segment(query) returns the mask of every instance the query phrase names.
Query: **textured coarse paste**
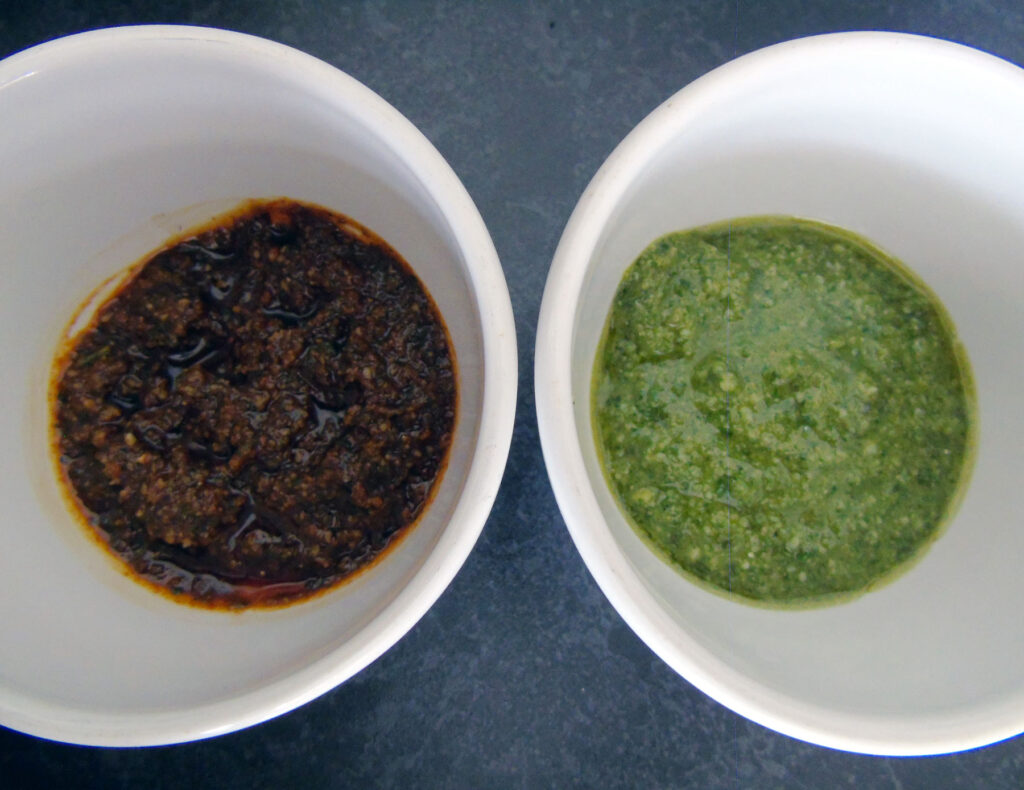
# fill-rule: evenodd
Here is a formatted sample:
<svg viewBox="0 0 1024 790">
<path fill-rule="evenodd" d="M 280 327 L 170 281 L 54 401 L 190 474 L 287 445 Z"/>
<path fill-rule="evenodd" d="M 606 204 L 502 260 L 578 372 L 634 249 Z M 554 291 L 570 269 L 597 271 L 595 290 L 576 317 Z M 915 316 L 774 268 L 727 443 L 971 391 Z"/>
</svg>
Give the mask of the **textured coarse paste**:
<svg viewBox="0 0 1024 790">
<path fill-rule="evenodd" d="M 54 398 L 54 425 L 61 472 L 83 517 L 138 577 L 182 600 L 209 606 L 271 606 L 308 597 L 369 566 L 419 518 L 443 472 L 454 429 L 457 400 L 455 359 L 441 315 L 410 267 L 384 241 L 350 219 L 318 207 L 283 199 L 248 203 L 199 232 L 176 241 L 138 266 L 58 359 Z"/>
<path fill-rule="evenodd" d="M 932 540 L 954 508 L 968 476 L 974 439 L 973 386 L 965 354 L 939 301 L 901 265 L 855 234 L 811 221 L 762 216 L 671 234 L 654 241 L 627 270 L 614 299 L 593 373 L 594 430 L 607 481 L 635 530 L 680 569 L 720 590 L 754 601 L 781 604 L 832 600 L 865 590 L 905 565 Z"/>
</svg>

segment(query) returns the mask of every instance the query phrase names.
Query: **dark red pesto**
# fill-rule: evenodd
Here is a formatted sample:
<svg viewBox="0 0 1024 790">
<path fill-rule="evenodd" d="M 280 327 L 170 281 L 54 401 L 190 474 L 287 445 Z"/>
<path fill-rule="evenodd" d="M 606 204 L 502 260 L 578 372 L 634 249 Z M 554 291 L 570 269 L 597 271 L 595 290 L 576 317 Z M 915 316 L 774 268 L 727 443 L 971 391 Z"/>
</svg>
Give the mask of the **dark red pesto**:
<svg viewBox="0 0 1024 790">
<path fill-rule="evenodd" d="M 154 255 L 105 303 L 60 361 L 54 399 L 55 441 L 64 478 L 83 514 L 112 549 L 144 580 L 205 606 L 277 605 L 304 598 L 347 577 L 374 560 L 419 517 L 445 467 L 455 419 L 456 388 L 453 356 L 441 315 L 408 265 L 383 241 L 349 219 L 312 206 L 283 200 L 250 204 L 202 232 Z"/>
</svg>

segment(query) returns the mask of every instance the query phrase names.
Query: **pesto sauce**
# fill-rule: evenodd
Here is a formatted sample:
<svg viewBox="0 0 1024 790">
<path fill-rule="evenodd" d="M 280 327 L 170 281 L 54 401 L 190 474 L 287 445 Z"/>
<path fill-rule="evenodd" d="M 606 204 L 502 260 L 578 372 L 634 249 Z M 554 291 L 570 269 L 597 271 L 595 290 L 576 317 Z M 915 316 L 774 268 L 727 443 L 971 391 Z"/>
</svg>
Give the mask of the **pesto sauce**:
<svg viewBox="0 0 1024 790">
<path fill-rule="evenodd" d="M 735 596 L 773 604 L 805 603 L 861 592 L 912 559 L 935 536 L 958 499 L 973 447 L 973 385 L 965 356 L 942 305 L 904 267 L 865 240 L 841 229 L 805 220 L 762 216 L 670 234 L 654 241 L 627 270 L 615 296 L 595 363 L 593 385 L 594 428 L 606 480 L 635 530 L 682 571 Z"/>
</svg>

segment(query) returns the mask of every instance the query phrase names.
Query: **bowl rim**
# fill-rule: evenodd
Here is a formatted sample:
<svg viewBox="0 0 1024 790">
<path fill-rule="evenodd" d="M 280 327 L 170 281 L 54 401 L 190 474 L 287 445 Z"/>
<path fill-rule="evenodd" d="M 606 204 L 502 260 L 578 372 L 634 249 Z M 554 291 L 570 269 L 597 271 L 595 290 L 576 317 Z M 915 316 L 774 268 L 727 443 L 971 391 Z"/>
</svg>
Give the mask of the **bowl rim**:
<svg viewBox="0 0 1024 790">
<path fill-rule="evenodd" d="M 648 161 L 695 118 L 720 101 L 721 93 L 762 69 L 830 55 L 840 46 L 860 50 L 896 49 L 963 62 L 991 74 L 1017 80 L 1024 78 L 1024 70 L 1009 61 L 967 46 L 929 36 L 881 31 L 856 31 L 809 36 L 774 44 L 733 59 L 699 77 L 665 100 L 634 127 L 607 157 L 583 192 L 566 225 L 555 252 L 543 294 L 538 321 L 534 381 L 539 436 L 548 475 L 566 526 L 589 572 L 614 608 L 641 640 L 689 683 L 731 710 L 772 730 L 810 743 L 846 751 L 877 755 L 914 756 L 956 752 L 994 743 L 1024 732 L 1024 712 L 1008 713 L 997 720 L 963 714 L 941 726 L 923 726 L 919 717 L 896 717 L 839 715 L 827 708 L 796 701 L 728 667 L 671 620 L 625 559 L 601 514 L 579 446 L 571 377 L 574 323 L 587 270 L 602 229 L 632 182 Z"/>
<path fill-rule="evenodd" d="M 116 712 L 61 705 L 0 686 L 0 725 L 48 739 L 86 745 L 139 746 L 179 743 L 235 731 L 283 714 L 325 693 L 369 665 L 408 632 L 444 592 L 471 552 L 488 518 L 505 469 L 515 418 L 518 377 L 516 333 L 509 291 L 493 241 L 472 198 L 447 161 L 415 125 L 379 95 L 353 77 L 311 55 L 268 39 L 210 27 L 171 25 L 138 25 L 93 30 L 45 42 L 0 60 L 0 102 L 5 86 L 95 55 L 110 57 L 145 41 L 186 48 L 205 47 L 238 65 L 274 70 L 299 84 L 310 82 L 331 93 L 340 107 L 357 105 L 364 121 L 416 176 L 447 220 L 453 239 L 471 265 L 466 274 L 479 308 L 483 360 L 483 395 L 475 451 L 451 519 L 420 568 L 393 599 L 352 638 L 306 666 L 239 696 L 190 709 L 155 712 Z"/>
</svg>

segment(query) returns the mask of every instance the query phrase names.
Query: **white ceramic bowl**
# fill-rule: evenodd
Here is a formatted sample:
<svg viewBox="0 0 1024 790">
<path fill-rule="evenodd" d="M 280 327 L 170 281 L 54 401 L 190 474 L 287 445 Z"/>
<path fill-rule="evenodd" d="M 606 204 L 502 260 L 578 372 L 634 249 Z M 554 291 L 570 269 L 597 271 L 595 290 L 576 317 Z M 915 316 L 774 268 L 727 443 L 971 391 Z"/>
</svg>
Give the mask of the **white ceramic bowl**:
<svg viewBox="0 0 1024 790">
<path fill-rule="evenodd" d="M 615 150 L 587 188 L 565 230 L 551 267 L 538 326 L 535 380 L 540 436 L 551 481 L 569 530 L 592 575 L 624 619 L 657 654 L 700 689 L 739 713 L 788 735 L 845 750 L 904 755 L 947 752 L 986 744 L 1024 731 L 1024 572 L 1024 409 L 1019 405 L 1024 386 L 1024 70 L 978 51 L 933 39 L 885 33 L 853 33 L 822 36 L 776 45 L 724 65 L 680 91 L 651 114 Z M 807 611 L 766 611 L 704 592 L 659 561 L 627 525 L 601 476 L 591 430 L 589 386 L 595 350 L 615 290 L 627 265 L 658 235 L 719 220 L 765 213 L 808 217 L 852 229 L 894 254 L 922 276 L 949 309 L 972 360 L 979 395 L 980 448 L 970 488 L 950 527 L 912 571 L 851 603 Z"/>
<path fill-rule="evenodd" d="M 0 394 L 0 502 L 0 724 L 49 738 L 89 744 L 139 745 L 183 741 L 230 731 L 282 713 L 326 691 L 377 658 L 422 616 L 453 578 L 478 538 L 497 491 L 512 435 L 517 377 L 514 327 L 508 292 L 491 239 L 471 199 L 441 156 L 403 116 L 356 80 L 300 52 L 253 37 L 202 28 L 142 27 L 91 32 L 35 47 L 0 64 L 0 237 L 3 241 L 0 323 L 4 384 Z M 349 215 L 387 239 L 413 266 L 437 302 L 452 334 L 459 367 L 460 405 L 450 462 L 437 496 L 418 526 L 370 571 L 325 596 L 280 610 L 234 614 L 177 605 L 122 575 L 117 564 L 87 538 L 60 499 L 47 446 L 47 383 L 50 365 L 65 323 L 93 288 L 175 234 L 249 197 L 283 196 L 317 203 Z"/>
</svg>

